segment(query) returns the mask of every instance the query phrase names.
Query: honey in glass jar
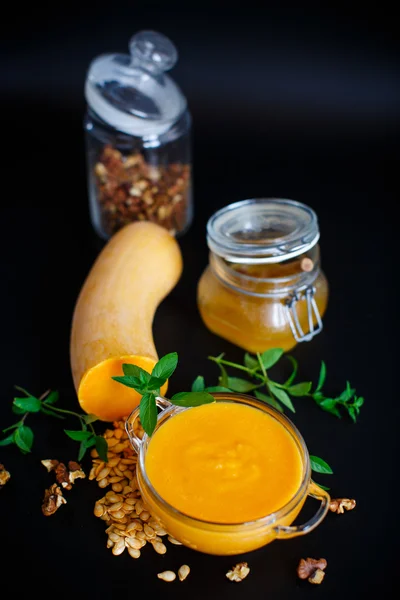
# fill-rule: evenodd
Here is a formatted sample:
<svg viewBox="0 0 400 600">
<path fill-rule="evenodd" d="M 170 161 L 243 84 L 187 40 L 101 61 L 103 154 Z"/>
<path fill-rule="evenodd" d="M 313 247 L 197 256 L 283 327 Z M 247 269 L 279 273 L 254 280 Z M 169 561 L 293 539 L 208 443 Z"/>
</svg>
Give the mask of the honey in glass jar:
<svg viewBox="0 0 400 600">
<path fill-rule="evenodd" d="M 266 198 L 245 200 L 228 205 L 215 213 L 207 222 L 207 242 L 210 250 L 209 263 L 198 282 L 197 297 L 198 307 L 205 325 L 215 334 L 252 353 L 261 352 L 273 347 L 279 347 L 287 351 L 300 342 L 309 341 L 322 330 L 322 319 L 327 306 L 329 291 L 327 278 L 321 269 L 319 239 L 320 235 L 317 216 L 313 209 L 302 203 L 287 199 Z"/>
</svg>

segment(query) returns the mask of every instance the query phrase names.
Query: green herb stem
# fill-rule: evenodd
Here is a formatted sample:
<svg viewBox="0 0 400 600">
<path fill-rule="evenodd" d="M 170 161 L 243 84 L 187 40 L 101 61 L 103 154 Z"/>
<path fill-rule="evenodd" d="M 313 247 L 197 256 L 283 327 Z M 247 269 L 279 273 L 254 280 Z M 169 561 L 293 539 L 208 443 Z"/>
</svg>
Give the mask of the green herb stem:
<svg viewBox="0 0 400 600">
<path fill-rule="evenodd" d="M 268 380 L 267 373 L 264 365 L 261 358 L 261 355 L 258 351 L 256 355 L 256 356 L 265 380 L 266 381 Z"/>
<path fill-rule="evenodd" d="M 248 373 L 252 373 L 254 371 L 242 365 L 233 363 L 229 361 L 227 361 L 218 357 L 209 356 L 208 359 L 215 362 L 219 364 L 222 364 L 226 366 L 230 366 L 239 370 L 240 370 L 244 371 Z"/>
</svg>

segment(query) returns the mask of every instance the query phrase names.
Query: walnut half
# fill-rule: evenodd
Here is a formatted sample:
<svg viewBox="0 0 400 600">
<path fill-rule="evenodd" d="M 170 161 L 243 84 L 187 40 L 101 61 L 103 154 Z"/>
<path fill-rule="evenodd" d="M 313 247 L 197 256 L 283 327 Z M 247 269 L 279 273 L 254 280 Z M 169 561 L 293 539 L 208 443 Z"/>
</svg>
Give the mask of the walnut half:
<svg viewBox="0 0 400 600">
<path fill-rule="evenodd" d="M 86 476 L 80 465 L 77 462 L 73 461 L 69 461 L 68 465 L 69 471 L 69 481 L 72 485 L 74 483 L 76 479 L 83 478 L 87 477 Z"/>
<path fill-rule="evenodd" d="M 40 461 L 47 470 L 49 472 L 55 469 L 59 463 L 59 461 L 58 460 L 50 459 L 45 459 Z"/>
<path fill-rule="evenodd" d="M 340 498 L 336 499 L 331 499 L 329 507 L 330 511 L 334 512 L 338 514 L 342 514 L 346 511 L 353 510 L 356 505 L 356 499 Z"/>
<path fill-rule="evenodd" d="M 246 578 L 250 571 L 250 569 L 247 562 L 241 562 L 232 567 L 232 569 L 226 573 L 226 577 L 230 580 L 236 582 L 240 582 L 245 578 Z"/>
<path fill-rule="evenodd" d="M 320 584 L 322 581 L 325 575 L 324 571 L 327 565 L 327 561 L 324 559 L 319 559 L 307 558 L 305 559 L 301 559 L 298 565 L 297 570 L 297 574 L 300 579 L 307 579 L 310 583 L 315 584 Z"/>
<path fill-rule="evenodd" d="M 0 463 L 0 489 L 7 483 L 11 476 L 9 472 L 5 469 L 4 465 Z"/>
<path fill-rule="evenodd" d="M 42 505 L 42 511 L 45 516 L 49 516 L 55 513 L 61 505 L 67 502 L 63 496 L 61 489 L 56 485 L 58 484 L 53 484 L 50 488 L 45 490 L 45 493 Z"/>
</svg>

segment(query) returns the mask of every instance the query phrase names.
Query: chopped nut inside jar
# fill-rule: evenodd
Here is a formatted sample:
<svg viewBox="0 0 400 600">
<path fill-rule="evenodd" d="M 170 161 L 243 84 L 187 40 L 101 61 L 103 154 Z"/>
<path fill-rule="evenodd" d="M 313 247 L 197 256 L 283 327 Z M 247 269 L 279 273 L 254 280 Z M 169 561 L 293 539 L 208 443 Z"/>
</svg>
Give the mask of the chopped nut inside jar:
<svg viewBox="0 0 400 600">
<path fill-rule="evenodd" d="M 232 569 L 226 573 L 226 577 L 230 580 L 236 582 L 240 582 L 244 579 L 246 578 L 250 571 L 250 569 L 247 562 L 241 562 L 232 567 Z"/>
<path fill-rule="evenodd" d="M 105 145 L 95 166 L 94 171 L 100 215 L 101 226 L 105 233 L 110 236 L 123 226 L 133 221 L 144 220 L 155 222 L 169 230 L 172 235 L 183 230 L 187 224 L 189 213 L 190 193 L 190 168 L 189 164 L 174 163 L 167 165 L 154 166 L 149 164 L 141 153 L 133 152 L 125 156 L 118 150 L 109 145 Z"/>
</svg>

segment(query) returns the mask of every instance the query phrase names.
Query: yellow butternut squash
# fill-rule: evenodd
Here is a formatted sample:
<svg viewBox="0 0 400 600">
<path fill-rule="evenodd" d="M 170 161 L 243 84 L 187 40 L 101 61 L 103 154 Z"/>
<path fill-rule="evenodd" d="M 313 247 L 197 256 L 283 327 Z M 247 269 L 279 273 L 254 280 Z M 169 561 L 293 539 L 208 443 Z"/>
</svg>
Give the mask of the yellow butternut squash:
<svg viewBox="0 0 400 600">
<path fill-rule="evenodd" d="M 150 372 L 159 358 L 154 344 L 152 327 L 155 312 L 159 304 L 170 292 L 179 280 L 182 270 L 182 257 L 178 242 L 162 226 L 148 222 L 136 222 L 127 225 L 116 233 L 106 244 L 95 261 L 82 287 L 73 312 L 70 343 L 70 357 L 73 380 L 79 403 L 84 411 L 106 421 L 117 420 L 128 415 L 139 402 L 141 397 L 136 391 L 112 380 L 113 376 L 122 375 L 122 363 L 136 364 Z M 167 382 L 161 390 L 162 395 L 166 393 Z"/>
</svg>

